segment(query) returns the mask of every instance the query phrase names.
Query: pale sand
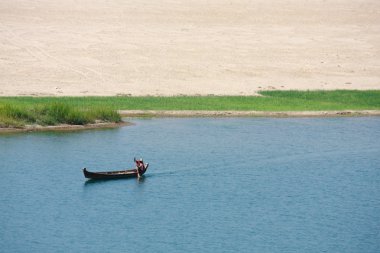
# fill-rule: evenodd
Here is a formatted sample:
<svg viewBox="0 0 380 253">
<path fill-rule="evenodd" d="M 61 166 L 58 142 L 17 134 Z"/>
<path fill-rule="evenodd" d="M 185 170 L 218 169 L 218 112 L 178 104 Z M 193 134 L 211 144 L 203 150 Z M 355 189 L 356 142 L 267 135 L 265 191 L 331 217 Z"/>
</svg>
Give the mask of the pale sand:
<svg viewBox="0 0 380 253">
<path fill-rule="evenodd" d="M 59 96 L 108 95 L 208 95 L 253 95 L 259 90 L 270 89 L 380 89 L 380 0 L 170 0 L 0 0 L 0 96 L 23 95 L 55 95 Z"/>
</svg>

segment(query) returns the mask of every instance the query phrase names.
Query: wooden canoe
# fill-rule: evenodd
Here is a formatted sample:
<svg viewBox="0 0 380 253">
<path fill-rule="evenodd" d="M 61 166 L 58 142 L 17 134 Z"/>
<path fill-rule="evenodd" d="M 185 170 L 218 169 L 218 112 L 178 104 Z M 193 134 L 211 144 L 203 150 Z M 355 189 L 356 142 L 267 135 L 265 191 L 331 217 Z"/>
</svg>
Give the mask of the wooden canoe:
<svg viewBox="0 0 380 253">
<path fill-rule="evenodd" d="M 124 170 L 116 171 L 93 172 L 88 171 L 85 167 L 83 171 L 85 178 L 92 179 L 99 179 L 103 180 L 108 179 L 114 179 L 129 178 L 138 177 L 137 170 L 137 169 Z M 148 168 L 149 164 L 144 164 L 144 170 L 140 171 L 140 176 L 141 176 L 145 173 Z"/>
</svg>

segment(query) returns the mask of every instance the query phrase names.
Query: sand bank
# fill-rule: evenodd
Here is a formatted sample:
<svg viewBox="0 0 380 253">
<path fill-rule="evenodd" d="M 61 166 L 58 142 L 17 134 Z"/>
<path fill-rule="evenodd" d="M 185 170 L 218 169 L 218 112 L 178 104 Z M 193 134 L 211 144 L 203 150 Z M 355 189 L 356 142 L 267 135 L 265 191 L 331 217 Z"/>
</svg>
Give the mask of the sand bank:
<svg viewBox="0 0 380 253">
<path fill-rule="evenodd" d="M 19 0 L 15 1 L 0 1 L 0 96 L 37 96 L 144 95 L 253 95 L 260 90 L 287 89 L 380 89 L 380 0 L 331 1 L 317 0 L 209 0 L 179 1 L 161 0 L 83 0 L 79 1 L 39 0 Z"/>
<path fill-rule="evenodd" d="M 133 123 L 126 122 L 122 122 L 120 123 L 99 123 L 83 125 L 72 125 L 64 124 L 53 126 L 30 125 L 28 125 L 24 126 L 26 127 L 20 128 L 0 128 L 0 134 L 3 133 L 8 133 L 27 132 L 31 132 L 52 131 L 77 131 L 95 129 L 100 129 L 115 128 L 123 126 L 131 125 Z"/>
<path fill-rule="evenodd" d="M 352 116 L 380 116 L 380 110 L 355 110 L 333 111 L 189 111 L 185 110 L 179 111 L 148 110 L 147 110 L 120 110 L 119 112 L 122 116 L 127 117 L 139 117 L 143 116 L 162 117 L 329 117 Z"/>
</svg>

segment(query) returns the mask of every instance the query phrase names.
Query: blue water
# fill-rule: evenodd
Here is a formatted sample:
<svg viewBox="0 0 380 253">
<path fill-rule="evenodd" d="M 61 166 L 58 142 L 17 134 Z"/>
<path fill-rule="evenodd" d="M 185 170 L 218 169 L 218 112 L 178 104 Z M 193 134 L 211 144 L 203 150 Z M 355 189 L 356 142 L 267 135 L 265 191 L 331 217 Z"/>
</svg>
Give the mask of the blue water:
<svg viewBox="0 0 380 253">
<path fill-rule="evenodd" d="M 31 133 L 0 136 L 0 252 L 271 252 L 380 252 L 380 118 L 290 118 L 280 119 L 258 118 L 231 118 L 223 119 L 201 118 L 134 120 L 135 125 L 118 129 L 65 133 Z M 134 179 L 94 182 L 86 182 L 81 170 L 82 166 L 94 171 L 127 168 L 133 166 L 133 156 L 142 157 L 152 165 L 143 180 Z"/>
</svg>

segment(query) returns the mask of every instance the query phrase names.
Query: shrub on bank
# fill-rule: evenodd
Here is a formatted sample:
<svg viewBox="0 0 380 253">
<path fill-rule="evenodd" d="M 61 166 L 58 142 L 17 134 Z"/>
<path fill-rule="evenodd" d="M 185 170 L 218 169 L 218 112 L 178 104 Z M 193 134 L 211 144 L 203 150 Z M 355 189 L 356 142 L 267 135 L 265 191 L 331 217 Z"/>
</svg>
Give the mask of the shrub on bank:
<svg viewBox="0 0 380 253">
<path fill-rule="evenodd" d="M 71 106 L 63 103 L 51 103 L 51 104 L 28 106 L 19 106 L 6 104 L 0 105 L 0 127 L 22 127 L 27 124 L 50 125 L 66 124 L 77 125 L 84 125 L 97 122 L 95 121 L 110 122 L 121 122 L 121 116 L 114 110 L 103 108 L 84 108 Z"/>
<path fill-rule="evenodd" d="M 118 112 L 116 111 L 111 109 L 103 108 L 97 108 L 99 109 L 94 109 L 92 112 L 94 118 L 107 122 L 121 122 L 121 118 Z"/>
</svg>

